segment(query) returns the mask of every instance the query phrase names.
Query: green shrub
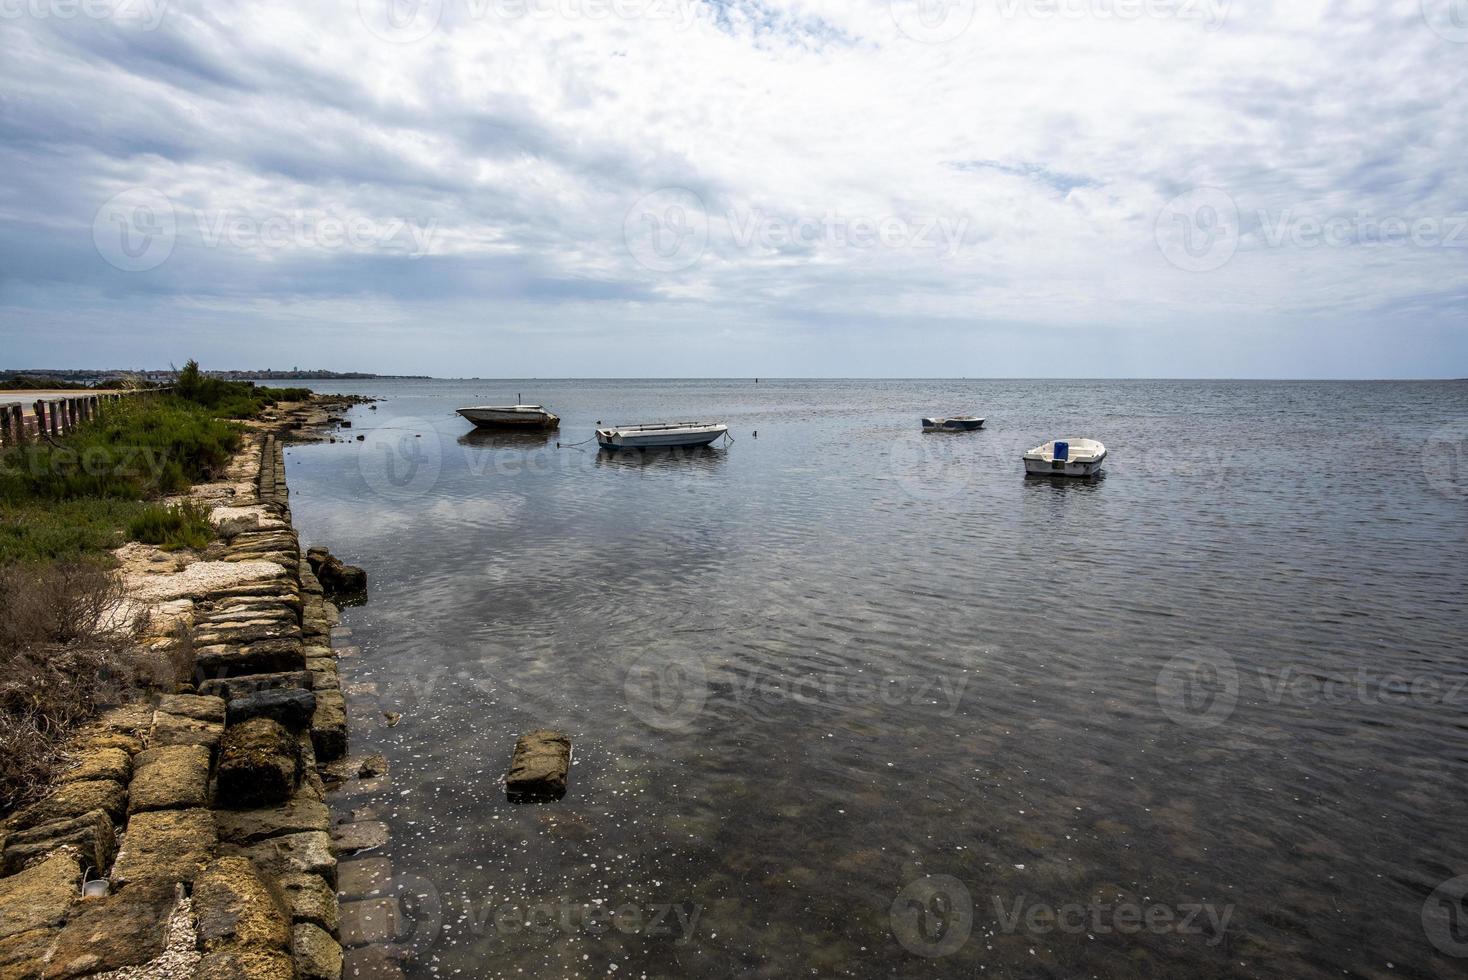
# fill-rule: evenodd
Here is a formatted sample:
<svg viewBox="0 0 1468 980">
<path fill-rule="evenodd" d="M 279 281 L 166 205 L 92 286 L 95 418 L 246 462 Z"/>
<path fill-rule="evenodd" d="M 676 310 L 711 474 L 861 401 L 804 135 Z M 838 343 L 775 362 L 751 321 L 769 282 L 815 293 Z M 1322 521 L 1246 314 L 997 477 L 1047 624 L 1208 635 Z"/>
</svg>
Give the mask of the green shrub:
<svg viewBox="0 0 1468 980">
<path fill-rule="evenodd" d="M 128 532 L 132 539 L 148 544 L 160 545 L 164 550 L 177 550 L 181 548 L 204 549 L 213 538 L 213 529 L 208 517 L 208 509 L 192 500 L 171 506 L 149 505 L 129 521 Z"/>
</svg>

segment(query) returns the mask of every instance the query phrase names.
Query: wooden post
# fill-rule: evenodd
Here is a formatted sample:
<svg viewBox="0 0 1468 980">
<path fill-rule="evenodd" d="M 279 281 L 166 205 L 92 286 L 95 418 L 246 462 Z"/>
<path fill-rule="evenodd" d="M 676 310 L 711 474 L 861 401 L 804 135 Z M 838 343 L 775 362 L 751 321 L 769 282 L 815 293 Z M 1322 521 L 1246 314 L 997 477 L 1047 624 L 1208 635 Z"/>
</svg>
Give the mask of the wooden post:
<svg viewBox="0 0 1468 980">
<path fill-rule="evenodd" d="M 48 413 L 50 425 L 50 431 L 53 438 L 60 437 L 61 433 L 58 416 L 58 407 L 56 403 L 51 403 L 48 407 Z"/>
<path fill-rule="evenodd" d="M 76 397 L 69 397 L 66 402 L 67 408 L 67 417 L 70 431 L 75 431 L 79 422 L 78 403 Z"/>
</svg>

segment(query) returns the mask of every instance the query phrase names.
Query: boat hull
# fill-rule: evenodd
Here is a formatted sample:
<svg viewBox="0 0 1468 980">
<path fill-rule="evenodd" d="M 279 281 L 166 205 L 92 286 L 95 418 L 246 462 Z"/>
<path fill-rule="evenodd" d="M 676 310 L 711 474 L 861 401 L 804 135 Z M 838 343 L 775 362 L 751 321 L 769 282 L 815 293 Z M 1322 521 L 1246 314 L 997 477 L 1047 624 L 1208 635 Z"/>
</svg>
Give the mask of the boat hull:
<svg viewBox="0 0 1468 980">
<path fill-rule="evenodd" d="M 1089 462 L 1039 460 L 1024 459 L 1026 476 L 1089 477 L 1101 473 L 1104 457 L 1100 459 Z"/>
<path fill-rule="evenodd" d="M 975 431 L 981 429 L 986 420 L 982 418 L 963 417 L 947 419 L 927 418 L 922 419 L 922 427 L 924 432 L 960 432 Z"/>
<path fill-rule="evenodd" d="M 559 418 L 550 412 L 515 412 L 492 409 L 460 409 L 457 413 L 477 427 L 487 429 L 553 429 L 559 426 Z"/>
<path fill-rule="evenodd" d="M 690 428 L 669 428 L 661 430 L 654 428 L 643 430 L 633 427 L 627 430 L 617 429 L 600 429 L 595 432 L 600 448 L 612 451 L 631 449 L 695 448 L 708 446 L 727 433 L 727 427 L 721 425 Z"/>
</svg>

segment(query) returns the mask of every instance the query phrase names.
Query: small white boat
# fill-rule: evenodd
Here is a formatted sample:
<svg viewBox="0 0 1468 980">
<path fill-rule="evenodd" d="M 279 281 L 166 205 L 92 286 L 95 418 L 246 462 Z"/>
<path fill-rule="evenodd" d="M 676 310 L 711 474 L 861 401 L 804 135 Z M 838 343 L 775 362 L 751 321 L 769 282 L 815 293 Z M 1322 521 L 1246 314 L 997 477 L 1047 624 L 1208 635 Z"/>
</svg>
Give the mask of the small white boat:
<svg viewBox="0 0 1468 980">
<path fill-rule="evenodd" d="M 505 406 L 487 406 L 469 407 L 457 409 L 457 413 L 481 428 L 527 427 L 532 428 L 553 429 L 559 426 L 559 417 L 547 411 L 540 405 L 517 404 Z"/>
<path fill-rule="evenodd" d="M 644 449 L 706 446 L 727 433 L 727 425 L 720 423 L 684 422 L 618 426 L 596 429 L 596 437 L 601 448 L 611 450 L 630 448 Z"/>
<path fill-rule="evenodd" d="M 922 418 L 922 428 L 924 432 L 955 432 L 974 431 L 982 428 L 986 419 L 970 416 L 960 416 L 947 418 Z"/>
<path fill-rule="evenodd" d="M 1097 440 L 1083 438 L 1050 441 L 1022 455 L 1027 475 L 1087 477 L 1099 473 L 1107 453 L 1105 446 Z"/>
</svg>

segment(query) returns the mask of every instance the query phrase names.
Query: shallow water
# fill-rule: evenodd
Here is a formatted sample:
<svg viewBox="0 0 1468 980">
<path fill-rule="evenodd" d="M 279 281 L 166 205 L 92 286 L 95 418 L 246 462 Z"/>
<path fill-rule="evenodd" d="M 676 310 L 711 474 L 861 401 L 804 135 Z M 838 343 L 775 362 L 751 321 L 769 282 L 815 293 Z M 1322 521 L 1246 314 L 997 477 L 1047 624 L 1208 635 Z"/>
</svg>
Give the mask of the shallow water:
<svg viewBox="0 0 1468 980">
<path fill-rule="evenodd" d="M 341 802 L 387 819 L 414 920 L 412 976 L 1436 976 L 1468 973 L 1468 935 L 1448 917 L 1468 864 L 1462 827 L 1468 772 L 1468 456 L 1468 383 L 473 381 L 322 384 L 387 399 L 351 413 L 358 441 L 289 450 L 291 503 L 303 537 L 369 569 L 371 603 L 345 612 L 354 750 L 387 753 L 392 788 Z M 518 733 L 544 725 L 567 731 L 576 745 L 569 794 L 557 804 L 511 806 L 498 783 Z M 595 422 L 723 418 L 734 443 L 692 453 L 607 455 L 582 445 Z M 1104 479 L 1080 484 L 1023 479 L 1020 452 L 1063 435 L 1099 437 L 1111 450 Z M 511 400 L 517 392 L 561 414 L 562 430 L 546 440 L 473 435 L 453 407 Z M 917 419 L 930 413 L 987 415 L 983 432 L 922 435 Z"/>
</svg>

